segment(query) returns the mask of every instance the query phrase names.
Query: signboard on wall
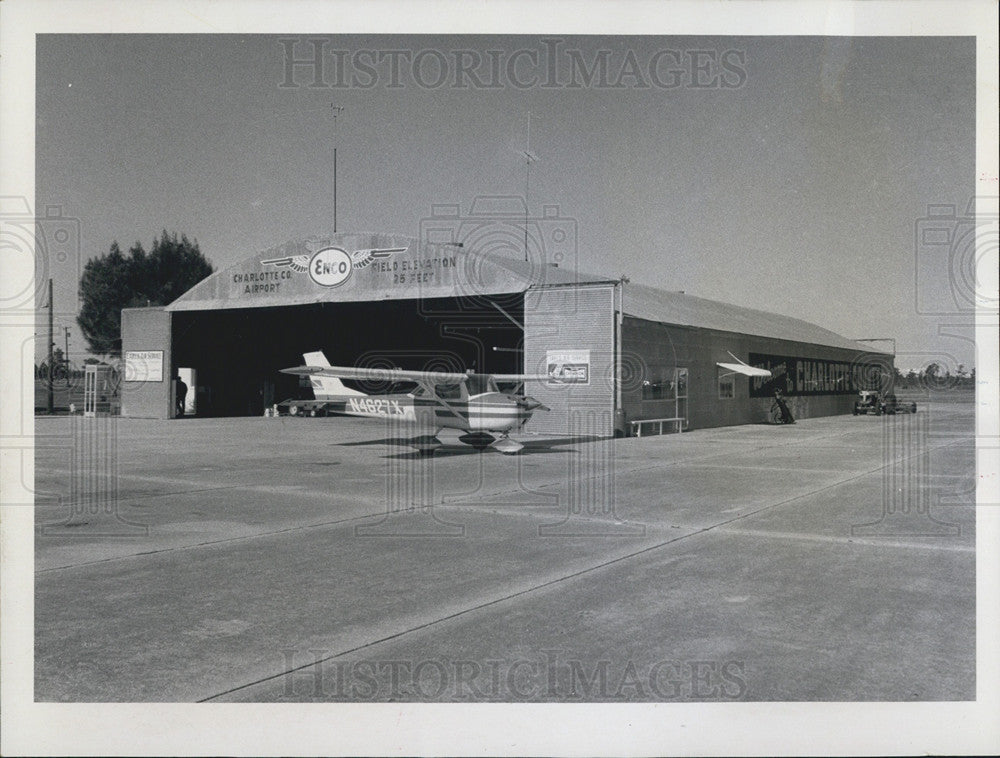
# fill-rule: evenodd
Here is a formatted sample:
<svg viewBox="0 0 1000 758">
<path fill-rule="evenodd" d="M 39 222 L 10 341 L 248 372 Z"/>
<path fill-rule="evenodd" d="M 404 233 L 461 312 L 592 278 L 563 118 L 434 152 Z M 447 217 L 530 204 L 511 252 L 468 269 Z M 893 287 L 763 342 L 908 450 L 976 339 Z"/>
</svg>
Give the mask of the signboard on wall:
<svg viewBox="0 0 1000 758">
<path fill-rule="evenodd" d="M 126 351 L 124 356 L 125 360 L 125 372 L 124 381 L 129 382 L 163 382 L 163 350 L 155 351 Z"/>
<path fill-rule="evenodd" d="M 749 353 L 749 365 L 771 371 L 772 377 L 750 377 L 749 387 L 750 397 L 771 397 L 775 389 L 780 389 L 785 395 L 835 395 L 852 394 L 862 389 L 879 386 L 881 374 L 887 367 L 878 363 L 865 363 L 753 353 Z"/>
<path fill-rule="evenodd" d="M 548 385 L 577 384 L 589 385 L 590 381 L 590 350 L 546 350 L 546 370 L 549 377 Z"/>
</svg>

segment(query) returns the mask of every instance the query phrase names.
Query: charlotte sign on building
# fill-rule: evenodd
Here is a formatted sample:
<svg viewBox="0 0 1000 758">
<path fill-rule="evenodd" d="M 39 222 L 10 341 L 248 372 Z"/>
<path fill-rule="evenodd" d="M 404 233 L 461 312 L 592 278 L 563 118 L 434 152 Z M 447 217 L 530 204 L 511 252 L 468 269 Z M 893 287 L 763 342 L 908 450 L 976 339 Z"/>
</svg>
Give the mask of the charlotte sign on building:
<svg viewBox="0 0 1000 758">
<path fill-rule="evenodd" d="M 750 352 L 749 361 L 752 366 L 769 370 L 773 373 L 771 378 L 753 377 L 750 383 L 750 397 L 770 397 L 777 387 L 788 395 L 811 395 L 852 394 L 861 389 L 878 384 L 880 373 L 884 368 L 881 364 L 856 362 L 840 362 L 831 360 L 762 354 Z"/>
</svg>

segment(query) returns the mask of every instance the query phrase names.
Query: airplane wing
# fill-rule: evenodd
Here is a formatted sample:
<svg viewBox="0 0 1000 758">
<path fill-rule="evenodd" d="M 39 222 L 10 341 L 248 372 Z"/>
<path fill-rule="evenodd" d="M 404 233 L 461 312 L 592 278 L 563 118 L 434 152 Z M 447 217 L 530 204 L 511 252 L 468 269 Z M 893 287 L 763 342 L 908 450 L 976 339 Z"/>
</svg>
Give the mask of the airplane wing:
<svg viewBox="0 0 1000 758">
<path fill-rule="evenodd" d="M 324 366 L 301 366 L 293 368 L 281 369 L 282 373 L 297 375 L 312 375 L 331 376 L 339 378 L 377 382 L 413 382 L 426 386 L 443 383 L 465 382 L 469 379 L 466 373 L 449 372 L 417 371 L 394 369 Z"/>
</svg>

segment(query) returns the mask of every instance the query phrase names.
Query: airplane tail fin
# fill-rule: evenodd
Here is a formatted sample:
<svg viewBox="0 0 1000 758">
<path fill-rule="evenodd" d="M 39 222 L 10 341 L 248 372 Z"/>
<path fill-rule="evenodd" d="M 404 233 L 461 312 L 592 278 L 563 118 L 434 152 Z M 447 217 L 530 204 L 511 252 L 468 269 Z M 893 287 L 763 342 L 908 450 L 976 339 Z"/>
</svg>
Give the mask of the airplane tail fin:
<svg viewBox="0 0 1000 758">
<path fill-rule="evenodd" d="M 316 375 L 311 375 L 310 379 L 316 401 L 348 397 L 365 397 L 366 393 L 346 387 L 339 377 Z M 321 351 L 303 354 L 305 365 L 325 368 L 331 365 Z"/>
<path fill-rule="evenodd" d="M 321 351 L 317 351 L 304 354 L 303 357 L 306 365 L 311 366 L 330 367 L 331 365 L 326 358 L 324 353 Z"/>
</svg>

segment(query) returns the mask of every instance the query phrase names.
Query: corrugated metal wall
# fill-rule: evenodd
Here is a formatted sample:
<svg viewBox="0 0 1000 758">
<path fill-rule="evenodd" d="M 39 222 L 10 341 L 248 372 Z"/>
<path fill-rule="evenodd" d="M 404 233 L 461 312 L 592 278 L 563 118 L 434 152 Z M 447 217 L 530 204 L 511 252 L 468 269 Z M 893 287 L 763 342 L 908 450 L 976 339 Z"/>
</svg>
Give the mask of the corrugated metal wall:
<svg viewBox="0 0 1000 758">
<path fill-rule="evenodd" d="M 165 419 L 171 417 L 172 362 L 171 349 L 171 315 L 162 308 L 137 308 L 122 310 L 122 356 L 124 361 L 126 351 L 163 351 L 162 377 L 160 381 L 145 379 L 138 381 L 132 380 L 126 371 L 122 383 L 122 416 Z"/>
<path fill-rule="evenodd" d="M 614 287 L 602 284 L 532 289 L 525 294 L 524 311 L 524 366 L 527 373 L 548 373 L 548 351 L 589 351 L 589 371 L 586 383 L 557 384 L 533 382 L 526 386 L 526 392 L 552 408 L 549 412 L 537 411 L 526 426 L 526 430 L 549 434 L 565 434 L 611 436 L 614 431 L 614 380 L 615 350 Z"/>
<path fill-rule="evenodd" d="M 668 402 L 642 399 L 642 381 L 663 367 L 675 366 L 688 369 L 688 429 L 766 422 L 773 399 L 750 397 L 748 377 L 733 375 L 734 397 L 719 398 L 717 362 L 733 362 L 730 352 L 744 362 L 749 362 L 750 352 L 803 357 L 848 363 L 871 360 L 891 365 L 891 357 L 883 354 L 712 330 L 664 324 L 626 316 L 623 326 L 623 409 L 627 420 L 672 416 Z M 788 404 L 797 419 L 850 413 L 856 398 L 854 394 L 816 394 L 788 398 Z"/>
</svg>

